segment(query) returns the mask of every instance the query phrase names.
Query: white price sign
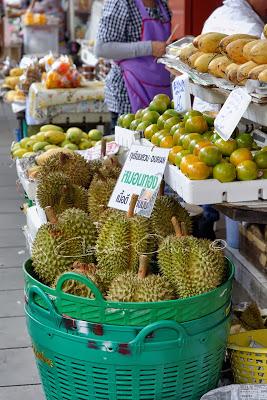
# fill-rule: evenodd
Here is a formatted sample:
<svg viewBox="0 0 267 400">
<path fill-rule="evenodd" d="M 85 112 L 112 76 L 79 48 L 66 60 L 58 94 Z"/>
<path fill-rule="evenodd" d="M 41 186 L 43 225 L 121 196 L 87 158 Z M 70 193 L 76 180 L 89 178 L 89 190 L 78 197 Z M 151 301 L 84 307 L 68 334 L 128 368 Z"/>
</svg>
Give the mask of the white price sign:
<svg viewBox="0 0 267 400">
<path fill-rule="evenodd" d="M 89 148 L 91 149 L 84 150 L 82 150 L 76 151 L 80 154 L 87 160 L 90 161 L 98 159 L 102 158 L 101 157 L 101 144 L 96 146 Z M 110 142 L 109 141 L 106 145 L 106 155 L 109 156 L 117 154 L 119 150 L 119 145 L 114 141 Z"/>
<path fill-rule="evenodd" d="M 224 140 L 228 140 L 231 136 L 233 132 L 246 110 L 251 101 L 251 96 L 247 92 L 247 91 L 241 88 L 233 90 L 225 102 L 223 106 L 217 116 L 214 122 L 214 126 L 216 131 Z"/>
<path fill-rule="evenodd" d="M 108 206 L 117 209 L 124 211 L 128 211 L 132 195 L 136 193 L 139 197 L 135 209 L 135 213 L 146 217 L 150 217 L 157 196 L 167 163 L 169 153 L 169 149 L 154 147 L 136 145 L 132 145 L 127 158 L 120 175 L 111 197 Z"/>
<path fill-rule="evenodd" d="M 174 108 L 179 112 L 185 112 L 191 109 L 191 102 L 189 86 L 189 79 L 188 75 L 185 73 L 173 79 L 172 88 L 174 104 Z"/>
</svg>

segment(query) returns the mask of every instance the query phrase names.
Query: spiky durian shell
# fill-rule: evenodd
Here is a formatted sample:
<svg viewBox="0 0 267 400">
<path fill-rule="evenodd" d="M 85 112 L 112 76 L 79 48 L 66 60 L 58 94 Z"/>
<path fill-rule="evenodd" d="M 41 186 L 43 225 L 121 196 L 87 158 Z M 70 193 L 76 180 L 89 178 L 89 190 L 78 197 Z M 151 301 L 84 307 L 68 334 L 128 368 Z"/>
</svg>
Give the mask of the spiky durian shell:
<svg viewBox="0 0 267 400">
<path fill-rule="evenodd" d="M 151 244 L 149 236 L 149 222 L 147 219 L 140 217 L 135 217 L 129 218 L 122 212 L 115 211 L 106 215 L 106 220 L 101 227 L 96 246 L 96 254 L 99 268 L 111 275 L 111 279 L 126 271 L 137 272 L 139 264 L 139 255 L 149 253 L 151 249 Z"/>
<path fill-rule="evenodd" d="M 154 235 L 157 237 L 159 243 L 166 237 L 174 233 L 174 229 L 171 220 L 174 215 L 178 222 L 184 222 L 186 226 L 188 235 L 192 230 L 192 223 L 189 214 L 186 209 L 182 207 L 178 201 L 174 197 L 168 196 L 159 196 L 156 200 L 151 217 L 151 224 Z"/>
<path fill-rule="evenodd" d="M 45 164 L 41 168 L 39 176 L 46 176 L 53 172 L 62 172 L 69 178 L 71 182 L 79 186 L 86 188 L 88 188 L 92 179 L 92 174 L 90 170 L 90 164 L 80 155 L 76 153 L 56 153 L 48 158 Z"/>
<path fill-rule="evenodd" d="M 57 225 L 61 231 L 63 231 L 66 236 L 70 238 L 78 244 L 78 248 L 81 247 L 82 249 L 81 259 L 85 262 L 90 263 L 94 262 L 95 258 L 95 245 L 97 237 L 97 233 L 96 228 L 89 215 L 83 211 L 75 208 L 71 208 L 63 212 L 59 217 Z"/>
<path fill-rule="evenodd" d="M 166 278 L 158 275 L 150 275 L 145 278 L 138 280 L 138 284 L 136 288 L 135 297 L 135 302 L 154 302 L 170 300 L 175 299 L 175 292 L 173 288 L 169 282 Z"/>
<path fill-rule="evenodd" d="M 102 293 L 104 290 L 101 279 L 98 275 L 96 266 L 93 264 L 84 264 L 78 263 L 77 262 L 78 266 L 73 268 L 69 271 L 65 272 L 73 272 L 85 276 L 95 284 Z M 78 281 L 78 280 L 71 279 L 63 283 L 62 290 L 67 293 L 81 297 L 94 298 L 94 294 L 88 286 Z M 54 286 L 55 287 L 61 275 L 56 279 Z M 74 267 L 75 265 L 77 263 L 74 263 Z"/>
<path fill-rule="evenodd" d="M 207 292 L 215 288 L 223 282 L 225 278 L 225 262 L 223 252 L 211 246 L 210 240 L 199 239 L 189 236 L 179 238 L 170 236 L 163 241 L 159 249 L 158 258 L 160 269 L 162 273 L 171 283 L 175 289 L 178 296 L 183 298 L 192 296 Z"/>
<path fill-rule="evenodd" d="M 97 174 L 93 179 L 89 188 L 88 193 L 88 210 L 94 222 L 99 222 L 101 215 L 106 211 L 109 200 L 115 186 L 116 180 L 112 178 L 108 178 L 105 180 L 100 180 Z"/>
<path fill-rule="evenodd" d="M 44 209 L 48 206 L 52 207 L 57 215 L 61 213 L 67 209 L 73 207 L 81 209 L 87 212 L 87 190 L 82 187 L 76 185 L 71 183 L 71 180 L 67 176 L 60 172 L 53 172 L 45 176 L 46 175 L 42 175 L 38 181 L 37 192 L 37 198 L 40 205 Z"/>
<path fill-rule="evenodd" d="M 66 238 L 63 233 L 58 230 L 54 225 L 48 223 L 40 227 L 36 235 L 32 248 L 32 255 L 33 267 L 35 272 L 41 280 L 43 282 L 49 285 L 53 283 L 58 274 L 62 273 L 69 269 L 75 260 L 76 258 L 72 256 L 76 251 L 76 244 L 72 242 L 65 248 Z"/>
<path fill-rule="evenodd" d="M 95 227 L 90 218 L 84 211 L 73 208 L 65 211 L 59 216 L 58 223 L 54 225 L 49 223 L 42 226 L 38 231 L 32 247 L 32 253 L 33 267 L 36 273 L 43 282 L 49 285 L 53 284 L 57 276 L 70 269 L 74 261 L 79 260 L 89 263 L 95 261 L 94 253 L 96 237 L 97 236 Z"/>
<path fill-rule="evenodd" d="M 175 294 L 174 290 L 171 286 L 167 279 L 161 276 L 157 275 L 150 275 L 144 278 L 139 278 L 137 274 L 128 272 L 120 275 L 115 278 L 112 282 L 108 292 L 107 299 L 111 301 L 126 302 L 154 302 L 166 300 L 170 300 L 175 298 Z"/>
<path fill-rule="evenodd" d="M 108 291 L 107 296 L 107 301 L 124 302 L 134 302 L 135 300 L 135 295 L 137 280 L 137 275 L 133 273 L 129 272 L 120 275 L 115 278 L 112 282 Z"/>
</svg>

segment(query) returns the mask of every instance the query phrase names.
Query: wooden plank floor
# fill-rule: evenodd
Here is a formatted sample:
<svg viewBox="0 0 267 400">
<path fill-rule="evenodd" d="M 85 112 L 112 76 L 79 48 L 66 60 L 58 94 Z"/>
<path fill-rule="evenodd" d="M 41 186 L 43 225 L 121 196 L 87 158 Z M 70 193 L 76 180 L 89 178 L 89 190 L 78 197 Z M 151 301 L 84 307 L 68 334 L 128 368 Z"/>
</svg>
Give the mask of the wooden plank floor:
<svg viewBox="0 0 267 400">
<path fill-rule="evenodd" d="M 28 257 L 22 227 L 26 222 L 25 216 L 19 209 L 24 200 L 16 187 L 17 176 L 14 163 L 9 159 L 9 150 L 11 142 L 14 138 L 13 131 L 16 126 L 16 121 L 9 107 L 0 103 L 0 400 L 44 400 L 39 378 L 35 364 L 30 342 L 26 329 L 23 306 L 24 301 L 23 290 L 22 262 Z"/>
</svg>

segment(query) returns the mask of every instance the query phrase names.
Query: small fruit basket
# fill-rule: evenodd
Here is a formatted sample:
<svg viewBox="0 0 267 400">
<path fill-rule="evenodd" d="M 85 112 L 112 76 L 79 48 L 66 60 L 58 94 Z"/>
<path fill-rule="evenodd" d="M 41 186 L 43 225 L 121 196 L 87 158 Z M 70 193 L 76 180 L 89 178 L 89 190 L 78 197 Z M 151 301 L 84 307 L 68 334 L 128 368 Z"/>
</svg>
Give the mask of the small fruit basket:
<svg viewBox="0 0 267 400">
<path fill-rule="evenodd" d="M 134 326 L 143 326 L 159 320 L 173 320 L 180 323 L 200 318 L 213 312 L 224 306 L 227 308 L 231 297 L 234 268 L 233 264 L 228 260 L 228 279 L 220 286 L 209 292 L 200 295 L 182 299 L 146 303 L 140 302 L 136 303 L 114 302 L 106 301 L 102 294 L 92 281 L 84 276 L 70 272 L 62 275 L 58 281 L 55 289 L 40 283 L 33 273 L 32 263 L 29 259 L 24 265 L 25 291 L 27 297 L 31 286 L 38 286 L 52 299 L 58 312 L 74 318 L 95 323 Z M 62 288 L 65 282 L 72 279 L 76 280 L 88 286 L 94 295 L 93 299 L 76 296 L 63 292 Z M 42 300 L 39 298 L 35 301 L 43 307 L 46 307 Z"/>
<path fill-rule="evenodd" d="M 231 364 L 235 380 L 236 383 L 245 384 L 267 384 L 267 369 L 266 365 L 267 355 L 267 329 L 263 329 L 259 330 L 249 331 L 229 336 L 228 347 L 230 355 Z"/>
<path fill-rule="evenodd" d="M 66 333 L 65 328 L 59 324 L 53 304 L 39 288 L 32 287 L 29 292 L 29 300 L 25 306 L 27 325 L 32 342 L 36 361 L 47 400 L 63 400 L 96 399 L 119 400 L 148 398 L 161 400 L 166 399 L 170 400 L 185 399 L 197 400 L 206 392 L 216 387 L 218 381 L 225 352 L 226 343 L 230 325 L 228 315 L 212 328 L 206 332 L 188 335 L 182 325 L 174 321 L 160 321 L 143 327 L 132 339 L 125 339 L 123 332 L 117 340 L 111 334 L 108 341 L 99 334 L 97 338 L 91 339 Z M 35 293 L 45 298 L 47 311 L 35 303 Z"/>
</svg>

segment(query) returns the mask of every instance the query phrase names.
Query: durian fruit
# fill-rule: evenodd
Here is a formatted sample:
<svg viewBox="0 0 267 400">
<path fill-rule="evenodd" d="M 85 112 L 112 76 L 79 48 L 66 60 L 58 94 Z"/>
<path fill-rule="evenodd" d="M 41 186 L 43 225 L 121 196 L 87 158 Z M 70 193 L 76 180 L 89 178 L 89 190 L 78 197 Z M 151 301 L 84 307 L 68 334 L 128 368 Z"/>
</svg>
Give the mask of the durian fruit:
<svg viewBox="0 0 267 400">
<path fill-rule="evenodd" d="M 128 272 L 122 274 L 116 277 L 112 282 L 108 291 L 107 299 L 110 301 L 123 302 L 155 302 L 175 299 L 175 292 L 168 280 L 162 276 L 156 275 L 147 275 L 148 271 L 148 256 L 140 255 L 140 265 L 138 273 Z"/>
<path fill-rule="evenodd" d="M 108 203 L 113 191 L 116 184 L 118 175 L 120 172 L 120 168 L 109 169 L 109 168 L 102 167 L 95 175 L 92 181 L 88 191 L 88 210 L 94 222 L 99 222 L 101 215 L 108 207 Z"/>
<path fill-rule="evenodd" d="M 76 153 L 56 153 L 47 159 L 45 163 L 42 167 L 40 173 L 41 176 L 46 176 L 53 172 L 57 172 L 59 171 L 63 173 L 69 178 L 72 183 L 85 188 L 88 188 L 92 179 L 92 174 L 90 168 L 90 164 L 80 155 Z"/>
<path fill-rule="evenodd" d="M 211 241 L 202 239 L 198 239 L 191 236 L 185 236 L 181 237 L 169 236 L 162 243 L 158 252 L 158 260 L 160 269 L 162 273 L 170 282 L 176 290 L 177 295 L 182 298 L 188 297 L 207 292 L 217 287 L 224 281 L 226 274 L 225 262 L 222 250 L 214 248 Z"/>
<path fill-rule="evenodd" d="M 49 285 L 53 285 L 53 283 L 59 274 L 69 270 L 74 261 L 82 261 L 87 263 L 91 263 L 95 261 L 94 252 L 94 248 L 97 234 L 95 227 L 88 214 L 81 210 L 73 208 L 63 212 L 58 218 L 53 213 L 53 218 L 49 218 L 50 222 L 41 226 L 38 231 L 32 246 L 32 255 L 33 267 L 35 272 L 42 282 Z"/>
<path fill-rule="evenodd" d="M 95 264 L 89 264 L 78 262 L 76 261 L 70 270 L 65 272 L 73 272 L 84 276 L 93 281 L 94 284 L 98 287 L 100 291 L 105 291 L 102 284 L 102 281 L 97 272 L 97 268 Z M 86 285 L 74 279 L 69 280 L 65 281 L 61 289 L 66 293 L 82 297 L 91 298 L 95 298 L 90 288 Z M 57 282 L 61 275 L 55 280 L 54 287 L 56 287 Z"/>
<path fill-rule="evenodd" d="M 48 206 L 52 206 L 56 214 L 59 214 L 69 208 L 78 208 L 82 210 L 87 211 L 87 190 L 77 185 L 73 184 L 69 178 L 60 172 L 53 172 L 47 175 L 43 175 L 38 179 L 37 192 L 37 198 L 40 205 L 44 210 Z"/>
<path fill-rule="evenodd" d="M 159 243 L 168 236 L 173 234 L 174 232 L 172 221 L 172 217 L 175 217 L 178 222 L 184 222 L 186 229 L 188 235 L 192 232 L 192 223 L 189 214 L 186 209 L 182 207 L 178 201 L 174 197 L 168 196 L 159 196 L 156 200 L 151 217 L 150 217 L 153 234 L 158 238 Z"/>
<path fill-rule="evenodd" d="M 139 263 L 139 254 L 149 254 L 151 251 L 150 229 L 149 220 L 145 218 L 137 216 L 129 217 L 124 213 L 119 211 L 105 213 L 105 220 L 102 225 L 99 234 L 96 245 L 96 255 L 99 268 L 107 273 L 111 279 L 124 272 L 137 272 Z"/>
<path fill-rule="evenodd" d="M 256 303 L 251 303 L 245 310 L 245 311 L 241 313 L 240 320 L 243 327 L 247 330 L 251 330 L 264 329 L 264 323 L 259 309 Z"/>
</svg>

